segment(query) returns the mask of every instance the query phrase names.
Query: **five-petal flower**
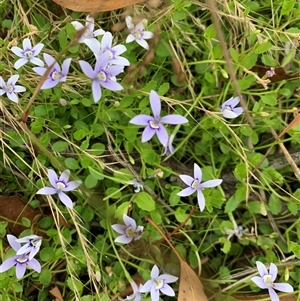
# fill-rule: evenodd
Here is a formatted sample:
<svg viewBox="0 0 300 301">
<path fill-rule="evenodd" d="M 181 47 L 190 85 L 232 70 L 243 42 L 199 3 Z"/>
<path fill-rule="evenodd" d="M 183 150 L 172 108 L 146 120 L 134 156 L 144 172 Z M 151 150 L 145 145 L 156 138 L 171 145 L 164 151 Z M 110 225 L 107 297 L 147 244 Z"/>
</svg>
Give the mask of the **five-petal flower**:
<svg viewBox="0 0 300 301">
<path fill-rule="evenodd" d="M 97 59 L 103 53 L 107 53 L 109 58 L 108 64 L 113 65 L 125 66 L 129 66 L 130 65 L 129 61 L 125 58 L 120 56 L 122 54 L 127 50 L 125 46 L 123 45 L 118 45 L 112 46 L 113 38 L 112 34 L 110 32 L 106 32 L 103 36 L 101 41 L 100 46 L 95 49 L 93 49 L 94 55 L 95 55 Z"/>
<path fill-rule="evenodd" d="M 131 33 L 127 36 L 126 43 L 129 43 L 135 40 L 139 45 L 148 50 L 149 46 L 146 40 L 144 39 L 150 39 L 153 37 L 153 33 L 148 31 L 144 31 L 146 22 L 148 21 L 145 19 L 136 24 L 135 27 L 130 16 L 126 16 L 126 24 L 130 32 Z"/>
<path fill-rule="evenodd" d="M 94 18 L 88 15 L 86 18 L 86 22 L 85 26 L 81 24 L 80 22 L 76 21 L 71 22 L 71 23 L 77 31 L 81 30 L 85 27 L 85 30 L 83 34 L 80 38 L 78 42 L 80 43 L 84 43 L 93 51 L 98 48 L 99 48 L 99 42 L 96 38 L 97 36 L 102 35 L 106 32 L 105 31 L 101 29 L 95 30 L 94 32 Z"/>
<path fill-rule="evenodd" d="M 176 125 L 181 124 L 187 123 L 188 121 L 186 118 L 180 115 L 167 115 L 162 117 L 160 116 L 161 110 L 161 104 L 160 99 L 157 93 L 153 90 L 151 90 L 150 95 L 150 103 L 151 107 L 154 117 L 147 115 L 140 114 L 131 119 L 129 122 L 133 124 L 138 125 L 146 126 L 143 132 L 142 137 L 142 142 L 147 142 L 156 134 L 158 138 L 162 145 L 166 147 L 168 142 L 168 135 L 167 131 L 163 125 L 163 123 Z"/>
<path fill-rule="evenodd" d="M 179 278 L 168 274 L 165 274 L 159 275 L 159 271 L 158 266 L 154 265 L 151 271 L 151 279 L 149 280 L 144 284 L 140 290 L 140 292 L 145 293 L 150 292 L 152 301 L 158 301 L 160 292 L 166 295 L 171 296 L 175 296 L 175 292 L 174 291 L 168 284 L 168 283 L 172 283 L 177 281 L 178 279 Z"/>
<path fill-rule="evenodd" d="M 144 228 L 143 226 L 137 226 L 135 220 L 124 214 L 123 216 L 123 220 L 125 225 L 120 224 L 116 224 L 112 225 L 112 227 L 117 233 L 122 234 L 115 239 L 115 242 L 118 242 L 123 244 L 127 244 L 131 242 L 132 240 L 136 240 L 140 239 Z"/>
<path fill-rule="evenodd" d="M 69 196 L 67 196 L 64 192 L 72 191 L 78 187 L 82 182 L 79 180 L 68 182 L 70 175 L 70 170 L 65 170 L 61 175 L 58 179 L 58 177 L 54 170 L 50 169 L 48 169 L 48 176 L 50 183 L 53 187 L 44 187 L 39 190 L 38 190 L 37 194 L 45 195 L 49 195 L 58 194 L 58 196 L 63 204 L 67 207 L 71 209 L 73 209 L 73 205 L 72 201 Z"/>
<path fill-rule="evenodd" d="M 23 254 L 21 255 L 16 255 L 9 258 L 4 261 L 0 266 L 0 273 L 4 272 L 11 268 L 11 267 L 16 266 L 16 275 L 17 279 L 21 279 L 24 275 L 26 270 L 26 265 L 28 265 L 34 270 L 39 273 L 41 272 L 41 266 L 39 262 L 35 259 L 33 257 L 31 260 L 27 254 Z M 7 238 L 10 245 L 17 253 L 20 248 L 21 248 L 21 244 L 15 240 L 17 240 L 16 236 L 11 235 L 7 235 Z"/>
<path fill-rule="evenodd" d="M 116 78 L 115 76 L 123 72 L 124 66 L 108 66 L 109 58 L 109 53 L 105 52 L 99 56 L 97 60 L 95 65 L 95 69 L 93 70 L 90 64 L 85 61 L 81 60 L 79 62 L 81 68 L 84 74 L 92 80 L 92 91 L 95 104 L 100 100 L 102 95 L 101 86 L 107 89 L 114 91 L 119 91 L 124 89 L 120 84 L 116 82 Z"/>
<path fill-rule="evenodd" d="M 49 89 L 55 87 L 58 83 L 63 82 L 65 82 L 67 78 L 67 74 L 68 74 L 71 61 L 71 58 L 69 58 L 65 59 L 62 65 L 62 69 L 52 56 L 44 52 L 43 56 L 46 63 L 48 67 L 52 65 L 54 62 L 54 64 L 49 73 L 47 78 L 43 84 L 42 83 L 41 89 Z M 47 68 L 41 67 L 34 67 L 33 69 L 38 75 L 43 76 L 47 70 Z"/>
<path fill-rule="evenodd" d="M 270 265 L 269 273 L 266 267 L 262 262 L 256 260 L 256 264 L 260 277 L 256 276 L 251 278 L 251 279 L 259 288 L 264 289 L 268 289 L 271 300 L 272 301 L 279 301 L 279 298 L 277 294 L 274 289 L 284 292 L 294 292 L 293 288 L 290 284 L 286 283 L 274 283 L 277 277 L 278 269 L 276 265 L 272 263 Z"/>
<path fill-rule="evenodd" d="M 139 286 L 134 282 L 130 282 L 130 283 L 132 287 L 133 293 L 130 295 L 125 298 L 127 299 L 121 299 L 119 300 L 125 301 L 134 299 L 134 301 L 140 301 L 142 297 L 141 294 L 140 290 L 142 287 L 142 286 L 140 283 Z"/>
<path fill-rule="evenodd" d="M 177 195 L 182 196 L 188 196 L 192 194 L 197 191 L 197 197 L 200 210 L 203 211 L 205 207 L 205 199 L 203 194 L 202 191 L 204 188 L 208 188 L 215 187 L 221 184 L 223 180 L 221 179 L 217 179 L 211 180 L 201 183 L 202 179 L 202 172 L 199 166 L 195 163 L 194 164 L 194 178 L 188 175 L 179 175 L 179 176 L 183 182 L 189 186 L 178 193 L 177 194 Z"/>
<path fill-rule="evenodd" d="M 23 40 L 23 49 L 20 48 L 16 46 L 11 47 L 11 51 L 19 57 L 21 57 L 15 63 L 13 68 L 18 69 L 22 66 L 29 62 L 33 63 L 33 64 L 41 67 L 45 66 L 42 60 L 36 57 L 41 51 L 45 44 L 39 43 L 33 47 L 32 46 L 30 41 L 28 37 Z"/>
<path fill-rule="evenodd" d="M 0 77 L 0 96 L 6 93 L 7 97 L 12 101 L 16 103 L 18 103 L 18 96 L 15 94 L 17 93 L 26 91 L 26 88 L 20 85 L 16 85 L 17 80 L 18 82 L 19 76 L 20 75 L 12 75 L 8 80 L 6 84 L 5 82 L 1 76 Z"/>
<path fill-rule="evenodd" d="M 27 254 L 29 258 L 30 261 L 38 252 L 42 243 L 42 238 L 39 236 L 35 235 L 31 235 L 22 238 L 16 239 L 16 242 L 21 243 L 26 243 L 17 251 L 16 255 L 20 255 Z"/>
<path fill-rule="evenodd" d="M 236 118 L 237 117 L 243 113 L 244 109 L 241 107 L 239 107 L 235 108 L 237 104 L 238 104 L 240 100 L 239 97 L 234 97 L 236 98 L 231 97 L 231 98 L 223 103 L 221 107 L 221 110 L 223 117 L 230 119 Z"/>
</svg>

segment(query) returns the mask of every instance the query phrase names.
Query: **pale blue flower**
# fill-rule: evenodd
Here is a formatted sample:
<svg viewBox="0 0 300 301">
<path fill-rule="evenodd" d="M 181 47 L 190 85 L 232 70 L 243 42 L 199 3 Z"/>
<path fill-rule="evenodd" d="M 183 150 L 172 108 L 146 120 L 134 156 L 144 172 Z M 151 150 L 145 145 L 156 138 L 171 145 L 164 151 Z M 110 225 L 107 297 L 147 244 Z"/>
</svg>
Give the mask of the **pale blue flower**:
<svg viewBox="0 0 300 301">
<path fill-rule="evenodd" d="M 271 299 L 271 301 L 279 301 L 279 297 L 275 291 L 276 290 L 289 293 L 294 291 L 292 286 L 290 284 L 286 283 L 274 283 L 277 277 L 278 272 L 278 268 L 275 264 L 271 263 L 270 266 L 269 273 L 266 267 L 262 262 L 258 261 L 256 261 L 257 268 L 260 275 L 260 277 L 256 276 L 251 278 L 251 279 L 259 288 L 264 289 L 268 289 L 269 294 Z"/>
<path fill-rule="evenodd" d="M 41 246 L 42 242 L 42 237 L 35 235 L 32 235 L 17 239 L 16 238 L 16 242 L 21 243 L 26 243 L 17 251 L 16 255 L 21 255 L 26 254 L 28 255 L 30 260 L 37 254 Z"/>
<path fill-rule="evenodd" d="M 28 265 L 34 270 L 39 273 L 41 272 L 41 266 L 39 262 L 35 259 L 33 257 L 31 260 L 27 254 L 23 254 L 21 255 L 16 255 L 5 260 L 0 266 L 0 273 L 2 273 L 10 269 L 11 267 L 16 266 L 16 275 L 17 279 L 21 279 L 24 275 L 26 271 L 26 266 Z M 15 240 L 17 240 L 16 236 L 11 235 L 7 235 L 7 238 L 10 245 L 17 253 L 20 248 L 21 248 L 21 244 Z"/>
<path fill-rule="evenodd" d="M 173 297 L 175 294 L 174 290 L 168 284 L 168 283 L 172 283 L 177 281 L 178 279 L 179 278 L 168 274 L 163 274 L 159 275 L 159 271 L 158 266 L 154 265 L 151 271 L 151 279 L 146 282 L 142 287 L 139 292 L 145 293 L 150 292 L 152 301 L 159 301 L 159 298 L 160 292 L 165 295 Z"/>
<path fill-rule="evenodd" d="M 123 216 L 123 220 L 125 225 L 120 224 L 116 224 L 112 225 L 113 230 L 122 235 L 118 236 L 115 240 L 115 242 L 118 242 L 123 244 L 127 244 L 131 242 L 133 240 L 137 240 L 141 238 L 144 227 L 142 226 L 137 226 L 135 220 L 125 214 Z"/>
<path fill-rule="evenodd" d="M 231 97 L 231 98 L 223 103 L 221 107 L 221 110 L 223 117 L 230 119 L 236 118 L 237 117 L 242 114 L 244 110 L 242 107 L 237 107 L 236 109 L 236 106 L 240 101 L 239 97 L 234 97 L 236 98 Z"/>
<path fill-rule="evenodd" d="M 20 75 L 12 75 L 8 80 L 6 84 L 5 82 L 1 76 L 0 77 L 0 96 L 4 94 L 6 94 L 8 98 L 12 101 L 16 103 L 18 103 L 18 97 L 16 93 L 22 92 L 26 91 L 26 88 L 20 85 L 16 85 L 17 80 L 18 82 L 19 76 Z"/>
<path fill-rule="evenodd" d="M 197 197 L 200 210 L 201 211 L 203 211 L 205 207 L 205 199 L 202 191 L 204 188 L 208 188 L 215 187 L 221 184 L 223 180 L 221 179 L 217 179 L 211 180 L 201 183 L 202 179 L 202 172 L 199 166 L 195 163 L 194 164 L 194 178 L 188 175 L 179 175 L 179 176 L 183 182 L 189 186 L 189 187 L 184 189 L 178 193 L 177 194 L 177 195 L 182 196 L 188 196 L 194 193 L 195 192 L 197 192 Z"/>
<path fill-rule="evenodd" d="M 64 192 L 72 191 L 78 187 L 82 182 L 79 180 L 68 182 L 70 175 L 70 170 L 65 170 L 61 175 L 58 179 L 58 177 L 54 170 L 50 169 L 48 169 L 48 176 L 50 183 L 53 187 L 44 187 L 39 190 L 36 194 L 46 195 L 50 195 L 57 194 L 62 203 L 67 207 L 71 209 L 73 209 L 73 205 L 72 201 L 69 196 L 67 196 Z"/>
<path fill-rule="evenodd" d="M 39 43 L 33 47 L 32 46 L 30 41 L 28 37 L 23 40 L 23 49 L 19 48 L 20 47 L 15 46 L 11 48 L 11 51 L 19 57 L 21 58 L 15 62 L 14 67 L 15 69 L 19 69 L 20 67 L 24 65 L 28 62 L 30 62 L 35 65 L 42 67 L 44 66 L 44 64 L 42 60 L 36 57 L 41 51 L 45 44 Z"/>
</svg>

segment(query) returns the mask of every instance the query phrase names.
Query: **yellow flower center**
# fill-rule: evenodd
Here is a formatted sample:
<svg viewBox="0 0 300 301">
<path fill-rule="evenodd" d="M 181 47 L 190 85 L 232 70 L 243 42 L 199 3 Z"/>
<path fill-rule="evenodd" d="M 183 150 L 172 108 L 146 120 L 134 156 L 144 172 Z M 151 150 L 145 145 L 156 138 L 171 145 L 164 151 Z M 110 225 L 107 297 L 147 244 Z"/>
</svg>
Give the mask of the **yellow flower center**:
<svg viewBox="0 0 300 301">
<path fill-rule="evenodd" d="M 155 284 L 155 288 L 157 289 L 161 289 L 163 287 L 164 281 L 159 279 L 154 279 L 156 280 L 153 280 Z"/>
<path fill-rule="evenodd" d="M 27 58 L 31 58 L 33 56 L 33 52 L 30 50 L 26 50 L 28 51 L 24 51 L 26 52 L 24 53 Z"/>
<path fill-rule="evenodd" d="M 227 106 L 226 105 L 225 110 L 232 111 L 232 110 L 231 106 Z"/>
<path fill-rule="evenodd" d="M 265 275 L 263 278 L 263 279 L 266 285 L 267 284 L 272 284 L 271 277 L 271 275 Z"/>
<path fill-rule="evenodd" d="M 141 39 L 142 36 L 140 32 L 138 31 L 137 31 L 133 34 L 136 39 Z"/>
<path fill-rule="evenodd" d="M 56 71 L 53 71 L 51 75 L 51 78 L 54 80 L 56 80 L 60 77 L 60 73 Z"/>
<path fill-rule="evenodd" d="M 18 258 L 17 257 L 16 261 L 22 264 L 27 262 L 29 260 L 24 256 L 22 256 Z"/>
<path fill-rule="evenodd" d="M 151 128 L 154 129 L 159 129 L 159 124 L 158 123 L 154 121 L 150 121 L 149 123 Z"/>
<path fill-rule="evenodd" d="M 59 191 L 65 188 L 67 186 L 62 182 L 58 182 L 56 183 L 57 185 L 57 190 L 59 190 Z"/>
<path fill-rule="evenodd" d="M 97 78 L 98 79 L 102 81 L 106 81 L 107 79 L 106 73 L 102 71 L 98 73 Z"/>
<path fill-rule="evenodd" d="M 194 180 L 191 185 L 191 187 L 197 189 L 198 187 L 198 180 Z"/>
<path fill-rule="evenodd" d="M 13 86 L 11 85 L 7 87 L 7 92 L 9 93 L 13 92 Z"/>
<path fill-rule="evenodd" d="M 135 233 L 135 232 L 132 227 L 130 227 L 126 229 L 126 235 L 129 237 L 134 237 Z"/>
</svg>

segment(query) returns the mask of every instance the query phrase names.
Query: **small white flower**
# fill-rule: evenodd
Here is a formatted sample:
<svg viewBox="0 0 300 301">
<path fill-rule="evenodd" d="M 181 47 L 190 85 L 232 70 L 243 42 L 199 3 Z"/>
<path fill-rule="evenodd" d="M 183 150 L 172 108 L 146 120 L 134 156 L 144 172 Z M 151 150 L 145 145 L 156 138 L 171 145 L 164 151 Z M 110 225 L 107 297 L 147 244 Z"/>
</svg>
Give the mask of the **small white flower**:
<svg viewBox="0 0 300 301">
<path fill-rule="evenodd" d="M 147 31 L 143 30 L 145 29 L 145 23 L 147 23 L 147 20 L 145 19 L 141 21 L 137 24 L 134 27 L 134 24 L 132 22 L 132 18 L 129 16 L 127 16 L 126 19 L 126 23 L 128 28 L 130 32 L 126 40 L 126 43 L 129 43 L 135 40 L 139 45 L 148 50 L 149 48 L 149 46 L 145 39 L 150 39 L 154 36 L 152 32 Z"/>
<path fill-rule="evenodd" d="M 19 57 L 21 58 L 15 62 L 14 67 L 15 69 L 19 69 L 22 66 L 29 62 L 33 63 L 33 64 L 41 67 L 45 66 L 42 60 L 36 57 L 41 51 L 44 46 L 44 44 L 40 43 L 33 47 L 32 46 L 30 40 L 26 37 L 23 41 L 23 49 L 19 48 L 20 47 L 15 46 L 11 48 L 11 51 Z"/>
<path fill-rule="evenodd" d="M 84 33 L 80 38 L 78 42 L 81 43 L 85 43 L 94 53 L 96 49 L 100 49 L 100 43 L 96 38 L 97 36 L 102 35 L 106 32 L 105 31 L 101 29 L 95 30 L 94 32 L 94 18 L 88 15 L 86 19 L 86 21 L 85 26 L 80 23 L 81 22 L 75 21 L 71 22 L 71 23 L 77 31 L 81 31 L 84 27 L 86 28 Z"/>
<path fill-rule="evenodd" d="M 134 189 L 135 188 L 134 192 L 136 193 L 140 192 L 141 188 L 143 191 L 143 185 L 135 179 L 133 180 L 128 182 L 129 185 L 133 185 Z"/>
<path fill-rule="evenodd" d="M 16 103 L 18 103 L 18 96 L 15 94 L 17 93 L 26 91 L 26 88 L 20 85 L 15 85 L 19 78 L 19 75 L 13 75 L 8 79 L 7 84 L 5 82 L 1 76 L 0 77 L 0 96 L 6 93 L 7 97 L 12 101 Z"/>
</svg>

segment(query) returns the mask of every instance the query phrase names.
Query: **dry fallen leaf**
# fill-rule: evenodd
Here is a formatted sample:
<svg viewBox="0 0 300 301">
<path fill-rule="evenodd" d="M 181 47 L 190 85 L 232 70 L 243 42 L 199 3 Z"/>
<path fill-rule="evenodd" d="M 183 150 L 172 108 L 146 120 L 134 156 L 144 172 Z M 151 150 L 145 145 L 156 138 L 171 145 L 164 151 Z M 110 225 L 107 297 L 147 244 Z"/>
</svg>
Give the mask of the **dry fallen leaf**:
<svg viewBox="0 0 300 301">
<path fill-rule="evenodd" d="M 142 0 L 83 0 L 85 1 L 79 0 L 52 0 L 56 3 L 65 8 L 67 8 L 74 11 L 83 12 L 97 12 L 110 11 L 125 7 L 136 4 L 143 3 L 146 1 Z"/>
<path fill-rule="evenodd" d="M 63 297 L 62 296 L 58 287 L 55 287 L 49 291 L 55 298 L 55 301 L 64 301 Z"/>
<path fill-rule="evenodd" d="M 257 300 L 266 299 L 270 298 L 268 294 L 250 295 L 246 295 L 246 294 L 244 295 L 235 295 L 234 297 L 237 301 L 250 300 Z M 289 295 L 291 296 L 283 296 L 278 299 L 281 301 L 296 301 L 296 297 L 293 295 Z"/>
<path fill-rule="evenodd" d="M 200 280 L 191 267 L 185 262 L 166 236 L 154 222 L 150 218 L 146 218 L 159 232 L 172 249 L 177 257 L 180 263 L 181 270 L 180 277 L 179 292 L 177 301 L 208 301 L 207 297 L 203 289 L 203 286 Z"/>
</svg>

